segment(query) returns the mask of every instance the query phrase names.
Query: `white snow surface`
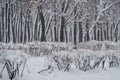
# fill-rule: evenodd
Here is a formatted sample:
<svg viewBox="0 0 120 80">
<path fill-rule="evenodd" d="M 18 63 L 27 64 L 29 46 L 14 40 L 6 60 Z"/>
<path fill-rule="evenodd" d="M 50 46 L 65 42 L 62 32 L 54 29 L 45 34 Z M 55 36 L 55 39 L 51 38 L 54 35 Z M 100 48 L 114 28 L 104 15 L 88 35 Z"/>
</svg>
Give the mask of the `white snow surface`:
<svg viewBox="0 0 120 80">
<path fill-rule="evenodd" d="M 60 44 L 62 43 L 57 44 L 55 43 L 44 43 L 32 42 L 34 43 L 20 44 L 12 44 L 0 43 L 0 73 L 1 71 L 4 63 L 3 58 L 7 59 L 11 61 L 14 61 L 18 63 L 22 61 L 27 61 L 26 64 L 25 69 L 23 73 L 23 76 L 15 76 L 17 77 L 13 80 L 120 80 L 120 75 L 119 77 L 120 71 L 120 52 L 119 47 L 120 49 L 120 43 L 98 42 L 94 42 L 82 43 L 77 46 L 80 49 L 77 49 L 77 50 L 73 48 L 73 45 L 64 43 Z M 98 60 L 99 62 L 101 58 L 103 58 L 98 68 L 91 69 L 87 68 L 89 69 L 87 71 L 79 70 L 79 69 L 75 67 L 78 66 L 78 62 L 79 60 L 82 68 L 85 63 L 85 65 L 89 64 L 92 68 Z M 2 74 L 2 79 L 0 75 L 0 80 L 9 80 L 9 77 L 7 72 L 6 69 L 5 69 Z M 62 69 L 60 70 L 59 71 L 56 65 L 58 64 L 52 59 L 54 58 L 59 62 Z M 72 66 L 70 66 L 70 70 L 65 72 L 64 70 L 66 66 L 67 62 L 68 63 Z M 20 75 L 22 72 L 23 66 L 24 65 L 20 66 Z M 102 69 L 102 63 L 105 59 L 104 69 Z M 113 61 L 112 67 L 110 69 L 109 65 L 111 65 L 108 63 L 112 62 Z M 48 69 L 49 64 L 54 69 Z M 39 72 L 43 70 L 45 70 L 44 72 L 38 73 Z M 68 62 L 67 60 L 68 58 Z"/>
<path fill-rule="evenodd" d="M 47 73 L 49 71 L 39 74 L 38 75 L 38 71 L 43 70 L 41 69 L 46 69 L 47 67 L 46 65 L 45 67 L 47 60 L 46 62 L 46 57 L 34 57 L 30 59 L 27 62 L 27 64 L 30 70 L 30 72 L 26 71 L 28 70 L 26 68 L 23 76 L 24 77 L 19 77 L 15 80 L 120 80 L 120 75 L 119 77 L 120 72 L 120 68 L 114 68 L 105 70 L 99 69 L 92 70 L 85 72 L 78 70 L 74 69 L 74 68 L 72 69 L 68 72 L 61 71 L 57 71 L 57 70 L 52 72 L 51 74 Z M 9 79 L 6 73 L 4 73 L 3 78 L 0 79 L 1 80 L 9 80 Z M 0 64 L 0 71 L 2 67 L 2 64 Z"/>
</svg>

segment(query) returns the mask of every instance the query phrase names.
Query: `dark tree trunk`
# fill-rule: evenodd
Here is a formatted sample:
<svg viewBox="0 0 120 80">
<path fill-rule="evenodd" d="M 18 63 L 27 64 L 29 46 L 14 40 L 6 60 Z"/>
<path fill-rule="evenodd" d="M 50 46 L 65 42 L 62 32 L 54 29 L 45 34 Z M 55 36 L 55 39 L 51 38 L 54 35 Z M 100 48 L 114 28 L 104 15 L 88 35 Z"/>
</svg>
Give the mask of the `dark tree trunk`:
<svg viewBox="0 0 120 80">
<path fill-rule="evenodd" d="M 1 41 L 2 35 L 1 30 L 2 32 L 2 28 L 0 24 L 0 43 Z M 0 23 L 1 25 L 1 21 Z"/>
<path fill-rule="evenodd" d="M 40 10 L 40 17 L 42 26 L 42 30 L 41 39 L 42 43 L 44 41 L 46 41 L 45 28 L 45 22 L 44 17 L 42 12 Z"/>
<path fill-rule="evenodd" d="M 67 30 L 65 26 L 65 32 L 66 42 L 68 42 Z"/>
<path fill-rule="evenodd" d="M 100 41 L 100 31 L 99 30 L 97 31 L 98 41 Z"/>
<path fill-rule="evenodd" d="M 45 28 L 45 21 L 42 10 L 42 5 L 40 5 L 39 7 L 38 5 L 38 10 L 39 18 L 41 22 L 42 28 L 41 38 L 41 42 L 46 41 Z"/>
<path fill-rule="evenodd" d="M 109 40 L 109 26 L 110 28 L 109 23 L 107 20 L 107 25 L 106 36 L 106 40 Z"/>
<path fill-rule="evenodd" d="M 89 27 L 88 20 L 86 20 L 86 41 L 89 41 Z"/>
<path fill-rule="evenodd" d="M 60 42 L 64 42 L 64 35 L 65 23 L 64 24 L 65 20 L 64 17 L 61 17 L 61 24 L 60 37 Z"/>
<path fill-rule="evenodd" d="M 76 38 L 77 32 L 77 25 L 78 24 L 74 23 L 74 43 L 76 46 L 77 42 L 77 36 Z"/>
<path fill-rule="evenodd" d="M 26 43 L 26 37 L 27 39 L 26 35 L 27 29 L 26 30 L 27 26 L 26 24 L 27 24 L 25 19 L 25 26 L 24 31 L 25 29 L 24 38 L 24 43 Z"/>
<path fill-rule="evenodd" d="M 27 16 L 28 15 L 27 28 L 28 38 L 28 42 L 30 42 L 30 33 L 31 35 L 30 30 L 30 26 L 31 28 L 30 23 L 30 14 L 28 12 Z M 21 37 L 22 39 L 22 36 Z"/>
<path fill-rule="evenodd" d="M 56 43 L 58 41 L 57 34 L 57 30 L 55 25 L 54 30 L 55 34 L 54 32 L 55 38 Z"/>
<path fill-rule="evenodd" d="M 67 34 L 65 22 L 65 16 L 62 16 L 61 19 L 61 23 L 60 36 L 60 41 L 63 42 L 64 42 L 66 36 L 66 41 L 68 41 L 67 38 Z M 61 11 L 64 13 L 66 13 L 68 9 L 69 3 L 68 5 L 69 1 L 69 0 L 68 1 L 68 3 L 67 3 L 65 8 L 65 0 L 61 3 Z"/>
<path fill-rule="evenodd" d="M 10 14 L 8 9 L 8 24 L 7 28 L 8 26 L 7 37 L 7 42 L 10 42 L 10 34 L 11 36 L 10 31 L 10 26 L 11 28 L 10 23 Z"/>
<path fill-rule="evenodd" d="M 1 27 L 2 25 L 1 34 L 2 32 L 1 37 L 1 41 L 4 42 L 3 39 L 4 41 L 4 8 L 2 8 L 2 18 L 1 22 L 2 20 L 1 25 L 2 23 Z"/>
<path fill-rule="evenodd" d="M 40 13 L 37 13 L 37 17 L 35 22 L 34 31 L 34 41 L 38 40 L 37 39 L 37 30 L 38 18 L 38 14 Z"/>
<path fill-rule="evenodd" d="M 114 33 L 115 41 L 116 43 L 118 40 L 118 27 L 117 25 Z"/>
<path fill-rule="evenodd" d="M 82 42 L 83 34 L 83 32 L 81 22 L 79 22 L 79 42 Z"/>
<path fill-rule="evenodd" d="M 20 42 L 22 42 L 23 38 L 22 40 L 23 36 L 22 38 L 23 33 L 22 28 L 23 27 L 22 22 L 22 10 L 21 8 L 20 18 L 20 22 L 21 32 L 20 36 L 21 34 L 20 38 Z"/>
<path fill-rule="evenodd" d="M 101 27 L 100 33 L 101 31 L 101 35 L 100 38 L 101 36 L 101 41 L 103 41 L 103 29 Z"/>
<path fill-rule="evenodd" d="M 94 28 L 94 40 L 98 39 L 96 37 L 96 25 Z"/>
<path fill-rule="evenodd" d="M 107 30 L 103 30 L 104 35 L 104 39 L 107 40 Z"/>
<path fill-rule="evenodd" d="M 6 0 L 6 4 L 5 11 L 5 25 L 6 33 L 5 31 L 6 36 L 5 34 L 6 39 L 5 42 L 9 41 L 8 40 L 8 36 L 7 32 L 8 26 L 8 5 L 7 0 Z"/>
</svg>

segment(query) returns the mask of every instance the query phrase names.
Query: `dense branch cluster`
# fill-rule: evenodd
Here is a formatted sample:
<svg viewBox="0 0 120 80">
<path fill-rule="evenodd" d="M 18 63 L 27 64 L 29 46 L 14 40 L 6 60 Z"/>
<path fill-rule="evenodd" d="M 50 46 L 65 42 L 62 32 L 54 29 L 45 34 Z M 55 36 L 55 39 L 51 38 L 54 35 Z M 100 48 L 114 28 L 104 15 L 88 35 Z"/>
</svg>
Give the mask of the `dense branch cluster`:
<svg viewBox="0 0 120 80">
<path fill-rule="evenodd" d="M 120 5 L 119 7 L 120 1 L 118 0 L 69 0 L 0 0 L 0 42 L 6 42 L 23 43 L 35 41 L 47 41 L 66 42 L 71 42 L 75 44 L 81 42 L 85 42 L 91 40 L 98 40 L 102 41 L 107 40 L 112 41 L 116 41 L 120 40 L 120 14 Z"/>
</svg>

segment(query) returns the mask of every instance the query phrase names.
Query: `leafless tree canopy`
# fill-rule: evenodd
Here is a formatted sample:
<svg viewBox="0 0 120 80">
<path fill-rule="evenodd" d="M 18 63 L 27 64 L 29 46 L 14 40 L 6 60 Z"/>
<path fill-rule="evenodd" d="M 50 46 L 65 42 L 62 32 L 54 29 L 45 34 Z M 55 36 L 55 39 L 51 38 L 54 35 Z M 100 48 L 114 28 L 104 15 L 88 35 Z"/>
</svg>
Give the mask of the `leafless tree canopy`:
<svg viewBox="0 0 120 80">
<path fill-rule="evenodd" d="M 118 0 L 0 0 L 0 42 L 6 42 L 23 43 L 35 41 L 47 41 L 66 42 L 71 42 L 75 44 L 79 43 L 80 42 L 85 42 L 90 40 L 94 40 L 105 41 L 105 40 L 112 41 L 116 41 L 120 40 L 120 1 Z"/>
</svg>

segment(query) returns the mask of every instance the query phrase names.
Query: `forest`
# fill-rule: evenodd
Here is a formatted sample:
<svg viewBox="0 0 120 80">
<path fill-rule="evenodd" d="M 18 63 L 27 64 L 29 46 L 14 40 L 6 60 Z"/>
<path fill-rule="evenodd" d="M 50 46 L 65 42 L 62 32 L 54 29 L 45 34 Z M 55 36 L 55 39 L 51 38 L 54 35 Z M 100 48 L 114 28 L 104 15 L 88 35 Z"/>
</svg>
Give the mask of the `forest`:
<svg viewBox="0 0 120 80">
<path fill-rule="evenodd" d="M 120 71 L 120 0 L 0 0 L 0 80 L 120 80 L 120 75 L 119 77 Z"/>
<path fill-rule="evenodd" d="M 120 40 L 120 0 L 0 0 L 0 42 L 4 42 L 7 43 L 11 42 L 16 43 L 23 43 L 36 41 L 47 42 L 45 41 L 52 42 L 66 42 L 66 43 L 70 42 L 74 44 L 76 44 L 80 42 L 85 42 L 93 40 L 102 41 L 114 41 L 116 42 Z"/>
</svg>

